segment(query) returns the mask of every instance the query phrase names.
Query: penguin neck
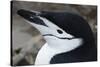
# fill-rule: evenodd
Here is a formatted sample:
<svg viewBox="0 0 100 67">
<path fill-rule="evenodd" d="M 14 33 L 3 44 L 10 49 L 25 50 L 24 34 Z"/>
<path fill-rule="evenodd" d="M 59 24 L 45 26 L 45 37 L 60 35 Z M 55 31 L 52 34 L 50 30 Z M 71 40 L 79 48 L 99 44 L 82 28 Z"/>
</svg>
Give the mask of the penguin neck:
<svg viewBox="0 0 100 67">
<path fill-rule="evenodd" d="M 78 47 L 81 46 L 83 41 L 82 40 L 80 37 L 79 39 L 73 39 L 73 41 L 71 40 L 70 43 L 67 43 L 65 41 L 63 41 L 64 44 L 62 44 L 62 42 L 60 42 L 60 40 L 58 40 L 59 42 L 57 46 L 57 41 L 53 40 L 46 39 L 46 42 L 47 42 L 46 44 L 43 45 L 43 47 L 39 51 L 37 55 L 35 63 L 36 65 L 40 65 L 40 64 L 50 64 L 51 59 L 56 55 L 58 54 L 65 53 L 65 52 L 68 52 L 73 50 L 76 49 Z M 68 46 L 68 44 L 71 44 Z M 72 44 L 71 42 L 73 42 Z M 61 43 L 62 45 L 60 45 Z M 47 44 L 47 43 L 49 43 Z M 65 45 L 64 44 L 65 44 Z M 66 45 L 67 44 L 67 45 Z"/>
<path fill-rule="evenodd" d="M 61 51 L 56 51 L 58 50 L 53 49 L 50 47 L 49 47 L 47 43 L 43 45 L 43 46 L 38 53 L 36 58 L 35 65 L 48 64 L 50 64 L 51 57 L 52 59 L 54 55 L 55 56 L 57 54 L 61 53 Z"/>
</svg>

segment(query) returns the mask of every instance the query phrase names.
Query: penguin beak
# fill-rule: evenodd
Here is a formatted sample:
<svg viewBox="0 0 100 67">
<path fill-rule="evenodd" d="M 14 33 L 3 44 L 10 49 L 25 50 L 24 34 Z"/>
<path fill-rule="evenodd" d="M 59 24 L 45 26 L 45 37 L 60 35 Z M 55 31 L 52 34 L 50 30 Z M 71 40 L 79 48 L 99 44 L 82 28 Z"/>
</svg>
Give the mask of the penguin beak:
<svg viewBox="0 0 100 67">
<path fill-rule="evenodd" d="M 24 18 L 25 19 L 31 22 L 32 23 L 33 23 L 46 26 L 49 27 L 38 17 L 42 14 L 40 12 L 34 11 L 30 11 L 22 9 L 21 9 L 17 11 L 17 14 Z"/>
<path fill-rule="evenodd" d="M 39 12 L 35 12 L 37 11 L 32 12 L 27 10 L 21 9 L 17 11 L 17 14 L 28 20 L 30 20 L 30 18 L 37 16 L 41 13 Z"/>
</svg>

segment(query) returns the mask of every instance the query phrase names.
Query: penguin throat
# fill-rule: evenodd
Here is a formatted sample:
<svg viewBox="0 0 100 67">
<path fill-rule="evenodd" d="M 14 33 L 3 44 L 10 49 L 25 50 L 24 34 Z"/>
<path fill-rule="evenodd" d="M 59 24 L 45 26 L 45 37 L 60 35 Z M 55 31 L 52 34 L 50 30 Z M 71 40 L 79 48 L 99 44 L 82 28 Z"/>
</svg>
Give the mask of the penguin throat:
<svg viewBox="0 0 100 67">
<path fill-rule="evenodd" d="M 51 59 L 56 55 L 59 54 L 71 51 L 75 49 L 80 46 L 81 46 L 82 42 L 81 41 L 83 40 L 79 39 L 73 39 L 74 41 L 74 44 L 67 43 L 70 44 L 67 48 L 66 45 L 61 46 L 57 46 L 57 43 L 52 42 L 54 41 L 51 42 L 51 40 L 48 40 L 46 44 L 43 45 L 43 46 L 39 51 L 36 58 L 35 65 L 49 64 L 50 64 Z M 73 41 L 69 40 L 72 42 L 73 42 Z M 58 41 L 60 40 L 59 38 Z M 53 47 L 58 47 L 56 48 Z M 52 36 L 52 35 L 51 34 L 51 36 Z M 66 41 L 66 40 L 65 39 L 65 41 Z M 48 44 L 47 45 L 47 43 L 48 43 Z M 65 43 L 64 42 L 64 44 L 65 44 Z M 76 44 L 76 45 L 75 46 L 75 44 Z"/>
<path fill-rule="evenodd" d="M 55 50 L 49 47 L 47 43 L 40 49 L 40 51 L 38 53 L 35 61 L 35 65 L 50 64 L 51 57 L 52 59 L 53 57 L 54 56 L 59 53 L 62 53 L 60 52 Z"/>
<path fill-rule="evenodd" d="M 42 36 L 53 36 L 60 39 L 66 39 L 70 40 L 75 39 L 73 36 L 73 38 L 61 37 L 56 36 L 51 34 L 46 34 Z"/>
</svg>

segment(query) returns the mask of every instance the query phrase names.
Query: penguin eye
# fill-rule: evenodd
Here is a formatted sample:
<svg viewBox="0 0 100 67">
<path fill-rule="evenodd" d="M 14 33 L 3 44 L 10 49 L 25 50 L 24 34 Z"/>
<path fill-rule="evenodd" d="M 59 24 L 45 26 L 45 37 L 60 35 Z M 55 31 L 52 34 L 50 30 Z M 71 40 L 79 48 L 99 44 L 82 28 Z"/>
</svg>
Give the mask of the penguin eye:
<svg viewBox="0 0 100 67">
<path fill-rule="evenodd" d="M 57 32 L 60 34 L 64 33 L 62 31 L 58 29 Z"/>
</svg>

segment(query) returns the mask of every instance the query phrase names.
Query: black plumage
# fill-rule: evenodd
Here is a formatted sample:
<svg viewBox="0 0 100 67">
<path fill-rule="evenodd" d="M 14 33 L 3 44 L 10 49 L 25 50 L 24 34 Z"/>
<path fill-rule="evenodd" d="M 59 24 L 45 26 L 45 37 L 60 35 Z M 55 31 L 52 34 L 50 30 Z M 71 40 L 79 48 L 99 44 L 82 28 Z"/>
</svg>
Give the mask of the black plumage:
<svg viewBox="0 0 100 67">
<path fill-rule="evenodd" d="M 96 61 L 97 59 L 97 51 L 95 41 L 92 30 L 91 29 L 87 21 L 82 17 L 78 15 L 72 13 L 62 12 L 47 12 L 43 11 L 43 14 L 42 12 L 41 16 L 46 18 L 51 21 L 58 26 L 68 33 L 76 37 L 77 38 L 82 38 L 84 42 L 83 42 L 82 46 L 81 46 L 76 49 L 69 52 L 64 53 L 56 55 L 52 58 L 50 62 L 51 64 L 58 63 L 66 63 L 77 62 L 92 61 Z"/>
<path fill-rule="evenodd" d="M 61 28 L 67 33 L 71 34 L 72 35 L 76 38 L 82 38 L 83 40 L 83 44 L 77 48 L 71 51 L 55 55 L 55 56 L 51 58 L 50 64 L 60 63 L 64 63 L 79 62 L 92 61 L 96 61 L 97 59 L 97 47 L 95 43 L 95 39 L 94 38 L 93 33 L 88 23 L 84 18 L 79 15 L 73 13 L 63 12 L 51 12 L 43 11 L 39 14 L 37 14 L 41 17 L 43 17 L 55 24 Z M 34 23 L 41 25 L 47 26 L 46 25 L 43 21 L 39 21 L 41 20 L 36 16 L 36 14 L 29 12 L 28 11 L 29 15 L 27 15 L 27 10 L 25 14 L 23 14 L 25 19 L 29 20 L 30 22 L 32 19 L 32 22 L 35 21 Z M 39 19 L 35 19 L 31 18 L 33 19 L 29 18 L 32 16 L 37 18 Z M 58 30 L 58 34 L 59 33 L 61 34 L 62 32 Z M 51 34 L 50 36 L 52 36 Z M 63 42 L 62 44 L 64 44 Z"/>
</svg>

